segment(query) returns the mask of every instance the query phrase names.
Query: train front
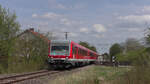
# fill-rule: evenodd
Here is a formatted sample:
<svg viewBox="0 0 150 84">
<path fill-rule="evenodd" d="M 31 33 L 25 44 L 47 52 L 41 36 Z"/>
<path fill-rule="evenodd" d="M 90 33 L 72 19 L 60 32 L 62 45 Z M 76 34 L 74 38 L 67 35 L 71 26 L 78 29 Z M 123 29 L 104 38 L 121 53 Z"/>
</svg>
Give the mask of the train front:
<svg viewBox="0 0 150 84">
<path fill-rule="evenodd" d="M 56 68 L 65 68 L 70 67 L 70 64 L 68 60 L 70 57 L 70 47 L 71 41 L 66 41 L 68 40 L 62 41 L 52 40 L 50 44 L 49 54 L 48 59 L 48 61 L 51 67 Z"/>
</svg>

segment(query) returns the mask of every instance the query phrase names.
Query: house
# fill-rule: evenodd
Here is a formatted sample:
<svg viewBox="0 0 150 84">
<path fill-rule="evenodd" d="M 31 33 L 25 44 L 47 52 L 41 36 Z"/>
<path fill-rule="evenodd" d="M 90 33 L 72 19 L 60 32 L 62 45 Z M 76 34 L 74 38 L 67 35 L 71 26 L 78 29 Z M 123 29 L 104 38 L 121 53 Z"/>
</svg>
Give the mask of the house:
<svg viewBox="0 0 150 84">
<path fill-rule="evenodd" d="M 47 38 L 47 37 L 42 34 L 38 33 L 40 32 L 36 32 L 35 33 L 34 28 L 29 28 L 31 29 L 28 29 L 18 35 L 19 38 L 24 39 L 25 38 L 27 40 L 32 39 L 36 37 L 39 37 L 48 43 L 51 41 Z"/>
<path fill-rule="evenodd" d="M 49 48 L 48 50 L 49 46 L 48 45 L 50 44 L 50 40 L 45 36 L 42 34 L 38 32 L 34 31 L 34 28 L 29 28 L 31 29 L 28 29 L 24 31 L 17 36 L 18 38 L 16 42 L 15 49 L 16 47 L 15 52 L 16 50 L 15 54 L 16 56 L 29 58 L 35 55 L 37 56 L 41 56 L 39 55 L 43 56 L 43 54 L 46 53 L 45 55 L 44 55 L 45 57 L 48 52 Z M 47 46 L 44 46 L 45 45 Z M 36 54 L 33 54 L 34 53 Z"/>
</svg>

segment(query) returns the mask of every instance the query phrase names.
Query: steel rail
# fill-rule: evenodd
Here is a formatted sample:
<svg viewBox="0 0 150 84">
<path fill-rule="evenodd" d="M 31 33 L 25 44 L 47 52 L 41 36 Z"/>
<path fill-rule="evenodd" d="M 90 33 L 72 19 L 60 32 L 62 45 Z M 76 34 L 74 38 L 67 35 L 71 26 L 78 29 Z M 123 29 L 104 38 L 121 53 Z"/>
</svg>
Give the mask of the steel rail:
<svg viewBox="0 0 150 84">
<path fill-rule="evenodd" d="M 22 74 L 15 75 L 3 77 L 0 78 L 0 82 L 2 80 L 4 80 L 16 77 L 20 77 L 26 75 L 35 74 L 40 73 L 47 72 L 47 70 L 43 70 L 41 71 L 33 72 Z"/>
<path fill-rule="evenodd" d="M 0 78 L 0 84 L 10 84 L 23 81 L 26 80 L 37 78 L 43 76 L 44 76 L 52 74 L 60 72 L 58 71 L 48 71 L 46 70 L 44 71 L 33 72 L 29 73 L 23 74 L 11 76 Z"/>
</svg>

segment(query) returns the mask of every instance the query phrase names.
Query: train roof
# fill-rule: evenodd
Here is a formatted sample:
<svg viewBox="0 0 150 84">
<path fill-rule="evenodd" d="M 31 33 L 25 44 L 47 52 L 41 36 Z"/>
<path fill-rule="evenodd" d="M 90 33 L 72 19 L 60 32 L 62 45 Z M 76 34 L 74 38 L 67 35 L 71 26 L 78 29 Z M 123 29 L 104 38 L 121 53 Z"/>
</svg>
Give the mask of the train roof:
<svg viewBox="0 0 150 84">
<path fill-rule="evenodd" d="M 71 43 L 71 40 L 51 40 L 52 44 L 53 42 L 62 43 Z"/>
<path fill-rule="evenodd" d="M 87 48 L 71 40 L 51 40 L 52 44 L 53 42 L 62 43 L 71 43 L 71 42 L 76 45 L 76 46 L 81 48 L 82 49 L 87 50 L 93 53 L 98 55 L 98 53 Z"/>
<path fill-rule="evenodd" d="M 83 48 L 81 49 L 87 50 L 93 53 L 98 55 L 98 53 L 87 48 L 79 44 L 74 42 L 75 41 L 70 41 L 73 43 L 78 47 Z"/>
</svg>

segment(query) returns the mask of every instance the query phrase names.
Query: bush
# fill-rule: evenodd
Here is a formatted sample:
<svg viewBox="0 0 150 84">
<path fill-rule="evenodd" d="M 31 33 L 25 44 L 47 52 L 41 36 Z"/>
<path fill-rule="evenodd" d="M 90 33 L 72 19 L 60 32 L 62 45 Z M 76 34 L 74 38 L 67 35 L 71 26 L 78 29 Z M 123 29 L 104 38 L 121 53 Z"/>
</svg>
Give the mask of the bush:
<svg viewBox="0 0 150 84">
<path fill-rule="evenodd" d="M 123 75 L 123 76 L 119 78 L 115 81 L 114 80 L 114 84 L 150 84 L 150 72 L 149 74 L 150 68 L 150 53 L 146 51 L 150 50 L 146 48 L 147 49 L 142 50 L 139 52 L 134 52 L 134 54 L 130 54 L 129 56 L 131 55 L 135 55 L 133 60 L 133 57 L 132 60 L 132 65 L 133 65 L 131 70 Z"/>
<path fill-rule="evenodd" d="M 8 66 L 9 57 L 13 56 L 12 55 L 11 53 L 13 52 L 13 46 L 15 42 L 15 38 L 17 34 L 17 33 L 19 30 L 20 25 L 19 24 L 16 20 L 16 16 L 15 13 L 10 13 L 10 11 L 8 9 L 2 8 L 1 4 L 0 7 L 0 61 L 1 73 L 4 71 L 2 71 L 3 69 L 6 73 Z"/>
</svg>

